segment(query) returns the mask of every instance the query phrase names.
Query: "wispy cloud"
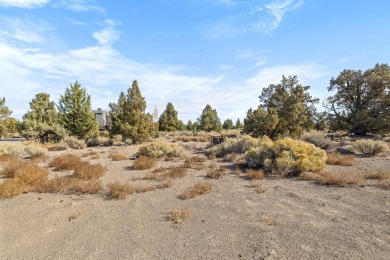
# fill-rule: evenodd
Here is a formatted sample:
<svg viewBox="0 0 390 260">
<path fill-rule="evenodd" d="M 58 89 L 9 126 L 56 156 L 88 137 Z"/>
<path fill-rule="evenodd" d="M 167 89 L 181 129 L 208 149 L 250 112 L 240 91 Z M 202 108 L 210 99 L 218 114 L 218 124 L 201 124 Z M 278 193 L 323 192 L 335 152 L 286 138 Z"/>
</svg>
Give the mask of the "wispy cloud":
<svg viewBox="0 0 390 260">
<path fill-rule="evenodd" d="M 0 30 L 0 40 L 7 41 L 5 40 L 26 43 L 40 43 L 44 42 L 44 37 L 41 35 L 50 30 L 50 26 L 42 22 L 43 23 L 32 22 L 28 20 L 23 20 L 18 18 L 14 18 L 2 16 L 0 18 L 0 22 L 2 26 Z"/>
<path fill-rule="evenodd" d="M 29 8 L 37 8 L 45 6 L 47 3 L 48 5 L 49 0 L 0 0 L 0 7 L 10 7 Z"/>
<path fill-rule="evenodd" d="M 106 10 L 102 7 L 96 4 L 95 5 L 95 1 L 79 0 L 61 0 L 60 2 L 54 5 L 54 6 L 63 7 L 72 11 L 79 12 L 84 12 L 89 11 L 96 12 L 102 14 L 106 14 Z"/>
<path fill-rule="evenodd" d="M 120 25 L 120 23 L 116 21 L 108 19 L 104 22 L 106 23 L 105 27 L 101 30 L 97 32 L 93 33 L 93 39 L 94 37 L 98 41 L 100 45 L 109 45 L 116 41 L 119 37 L 120 35 L 119 31 L 114 28 L 119 25 Z"/>
<path fill-rule="evenodd" d="M 276 0 L 266 3 L 259 1 L 251 1 L 245 0 L 241 1 L 225 0 L 211 1 L 218 4 L 223 7 L 228 8 L 233 11 L 229 12 L 228 15 L 218 20 L 213 26 L 209 26 L 207 30 L 207 36 L 214 38 L 239 35 L 245 33 L 261 33 L 266 34 L 276 29 L 281 23 L 286 13 L 302 5 L 304 0 Z"/>
</svg>

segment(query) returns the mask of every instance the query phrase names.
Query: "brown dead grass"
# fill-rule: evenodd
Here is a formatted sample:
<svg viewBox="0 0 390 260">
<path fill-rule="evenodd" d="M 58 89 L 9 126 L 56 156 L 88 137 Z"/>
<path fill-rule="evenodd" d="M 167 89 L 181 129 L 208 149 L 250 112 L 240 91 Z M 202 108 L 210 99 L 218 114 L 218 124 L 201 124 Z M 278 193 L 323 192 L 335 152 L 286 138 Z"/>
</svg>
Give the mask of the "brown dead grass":
<svg viewBox="0 0 390 260">
<path fill-rule="evenodd" d="M 112 160 L 113 161 L 119 161 L 126 160 L 126 156 L 120 153 L 116 152 L 109 155 L 109 156 Z"/>
<path fill-rule="evenodd" d="M 85 180 L 97 179 L 103 176 L 107 169 L 100 164 L 91 164 L 87 162 L 81 162 L 74 170 L 74 172 L 73 177 Z"/>
<path fill-rule="evenodd" d="M 11 178 L 4 181 L 0 186 L 0 198 L 7 198 L 12 197 L 28 192 L 35 191 L 40 188 L 45 186 L 48 180 L 48 170 L 40 167 L 35 164 L 31 163 L 24 163 L 17 165 L 19 166 L 13 169 L 13 173 Z"/>
<path fill-rule="evenodd" d="M 212 167 L 207 171 L 206 177 L 213 179 L 220 179 L 224 177 L 227 171 L 227 168 L 225 166 L 221 166 L 217 168 L 213 167 L 215 166 L 210 166 Z"/>
<path fill-rule="evenodd" d="M 337 172 L 324 172 L 314 173 L 308 172 L 304 172 L 300 174 L 300 178 L 304 180 L 311 180 L 323 185 L 328 185 L 344 187 L 348 185 L 364 185 L 365 181 L 364 176 L 361 174 L 348 174 Z"/>
<path fill-rule="evenodd" d="M 11 155 L 5 154 L 1 154 L 0 157 L 0 162 L 6 162 L 8 161 L 17 159 L 17 157 Z"/>
<path fill-rule="evenodd" d="M 143 156 L 141 156 L 135 160 L 133 164 L 133 168 L 136 170 L 141 170 L 153 168 L 156 164 L 157 161 L 156 158 L 149 157 Z"/>
<path fill-rule="evenodd" d="M 334 165 L 348 166 L 352 166 L 357 164 L 355 157 L 356 156 L 350 155 L 341 155 L 337 153 L 331 153 L 327 155 L 327 164 Z"/>
<path fill-rule="evenodd" d="M 36 154 L 38 155 L 34 155 L 30 157 L 30 161 L 34 163 L 42 163 L 47 161 L 49 157 L 47 155 L 41 154 Z"/>
<path fill-rule="evenodd" d="M 235 168 L 231 173 L 238 176 L 242 174 L 242 171 L 240 167 L 238 166 L 235 167 Z"/>
<path fill-rule="evenodd" d="M 381 180 L 390 179 L 390 172 L 381 171 L 377 171 L 378 172 L 369 173 L 365 173 L 364 176 L 366 179 L 376 179 Z"/>
<path fill-rule="evenodd" d="M 115 182 L 107 185 L 108 190 L 107 197 L 110 199 L 124 199 L 129 195 L 133 194 L 134 193 L 134 189 L 131 185 L 127 183 L 125 184 L 120 184 L 119 182 Z"/>
<path fill-rule="evenodd" d="M 237 153 L 229 153 L 231 154 L 226 154 L 224 157 L 224 161 L 229 162 L 234 162 L 238 160 L 239 156 Z"/>
<path fill-rule="evenodd" d="M 207 182 L 199 182 L 187 190 L 181 195 L 180 196 L 181 199 L 185 200 L 187 199 L 196 197 L 196 196 L 205 194 L 209 193 L 212 189 L 213 187 L 211 183 Z"/>
<path fill-rule="evenodd" d="M 265 175 L 263 170 L 258 170 L 248 169 L 246 172 L 248 178 L 252 180 L 253 179 L 263 179 Z"/>
<path fill-rule="evenodd" d="M 2 175 L 6 178 L 13 178 L 16 171 L 16 170 L 25 165 L 30 163 L 30 162 L 20 159 L 16 157 L 9 157 L 7 162 L 4 164 L 3 168 L 0 172 L 0 175 Z"/>
<path fill-rule="evenodd" d="M 176 209 L 168 213 L 168 219 L 169 221 L 173 221 L 175 224 L 179 224 L 188 219 L 191 215 L 191 211 L 187 208 L 183 209 Z"/>
<path fill-rule="evenodd" d="M 173 179 L 177 179 L 185 177 L 186 175 L 187 168 L 185 168 L 181 166 L 177 166 L 175 167 L 165 168 L 161 167 L 154 170 L 149 173 L 147 173 L 143 179 L 147 180 L 164 181 L 162 180 Z"/>
<path fill-rule="evenodd" d="M 78 156 L 70 154 L 64 154 L 66 155 L 61 155 L 55 158 L 49 163 L 49 167 L 54 167 L 54 170 L 62 171 L 67 170 L 73 170 L 77 168 L 82 162 L 82 161 Z"/>
<path fill-rule="evenodd" d="M 267 191 L 267 187 L 265 186 L 261 183 L 255 182 L 251 182 L 250 187 L 254 189 L 256 192 L 261 193 L 265 193 L 263 192 Z"/>
</svg>

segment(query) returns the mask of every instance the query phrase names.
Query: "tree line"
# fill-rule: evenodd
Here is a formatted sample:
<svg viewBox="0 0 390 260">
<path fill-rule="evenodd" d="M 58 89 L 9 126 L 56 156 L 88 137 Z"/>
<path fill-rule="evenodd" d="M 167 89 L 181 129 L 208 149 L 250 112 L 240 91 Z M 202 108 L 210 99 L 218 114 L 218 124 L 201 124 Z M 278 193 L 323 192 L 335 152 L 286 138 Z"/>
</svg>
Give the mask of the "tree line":
<svg viewBox="0 0 390 260">
<path fill-rule="evenodd" d="M 109 104 L 109 131 L 111 136 L 119 134 L 125 140 L 129 139 L 134 143 L 140 143 L 158 135 L 158 131 L 178 131 L 182 130 L 199 131 L 215 131 L 219 132 L 223 129 L 241 129 L 243 133 L 256 137 L 266 135 L 274 139 L 286 136 L 299 137 L 303 132 L 311 129 L 337 131 L 343 131 L 349 134 L 367 134 L 386 133 L 390 131 L 390 67 L 386 64 L 378 64 L 373 68 L 365 71 L 357 70 L 344 70 L 336 78 L 332 78 L 327 90 L 335 93 L 324 101 L 322 113 L 317 111 L 315 105 L 319 103 L 319 99 L 311 96 L 309 92 L 310 87 L 301 85 L 297 76 L 282 76 L 281 82 L 264 87 L 259 97 L 260 104 L 257 109 L 249 109 L 243 123 L 238 119 L 235 123 L 229 118 L 222 123 L 218 116 L 217 111 L 207 104 L 195 122 L 189 121 L 185 124 L 178 118 L 178 114 L 172 103 L 168 103 L 162 114 L 158 117 L 156 108 L 153 115 L 145 112 L 146 102 L 140 91 L 137 81 L 133 81 L 132 85 L 126 92 L 121 92 L 117 102 Z M 81 139 L 93 138 L 99 136 L 99 125 L 91 108 L 91 98 L 84 89 L 77 81 L 68 87 L 57 103 L 50 101 L 50 95 L 46 93 L 37 93 L 30 103 L 30 109 L 23 117 L 22 122 L 10 117 L 12 111 L 5 105 L 6 101 L 4 97 L 0 99 L 0 137 L 17 131 L 25 138 L 38 138 L 41 142 L 52 141 L 58 141 L 67 135 L 75 136 Z"/>
</svg>

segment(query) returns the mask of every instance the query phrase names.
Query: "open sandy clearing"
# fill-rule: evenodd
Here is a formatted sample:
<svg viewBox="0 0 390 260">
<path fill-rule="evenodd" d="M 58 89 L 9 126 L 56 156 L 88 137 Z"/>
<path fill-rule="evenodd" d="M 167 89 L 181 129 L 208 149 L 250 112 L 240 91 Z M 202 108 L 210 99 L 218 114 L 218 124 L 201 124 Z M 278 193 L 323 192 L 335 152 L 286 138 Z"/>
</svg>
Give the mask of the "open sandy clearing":
<svg viewBox="0 0 390 260">
<path fill-rule="evenodd" d="M 0 201 L 1 229 L 1 259 L 387 259 L 390 252 L 390 194 L 388 189 L 358 186 L 343 188 L 319 185 L 313 182 L 294 179 L 265 179 L 260 182 L 268 189 L 263 193 L 256 193 L 245 177 L 228 174 L 220 180 L 207 180 L 215 186 L 210 193 L 183 201 L 177 197 L 195 182 L 205 179 L 206 171 L 190 169 L 186 178 L 176 180 L 172 188 L 132 195 L 124 200 L 106 200 L 102 195 L 72 195 L 31 193 Z M 107 158 L 110 148 L 98 148 L 102 158 L 93 161 L 100 162 L 108 167 L 108 171 L 102 179 L 105 184 L 112 181 L 131 182 L 132 177 L 144 175 L 149 170 L 139 171 L 131 170 L 132 160 L 113 162 Z M 361 164 L 348 168 L 353 171 L 363 171 L 376 167 L 390 167 L 388 158 L 375 157 L 375 159 L 359 159 Z M 188 209 L 192 215 L 188 219 L 177 225 L 167 220 L 168 213 L 176 209 Z M 130 157 L 138 149 L 130 148 L 120 148 Z M 174 165 L 182 162 L 167 162 L 160 161 L 159 165 Z M 214 159 L 215 164 L 223 164 Z M 337 166 L 326 166 L 331 169 Z"/>
</svg>

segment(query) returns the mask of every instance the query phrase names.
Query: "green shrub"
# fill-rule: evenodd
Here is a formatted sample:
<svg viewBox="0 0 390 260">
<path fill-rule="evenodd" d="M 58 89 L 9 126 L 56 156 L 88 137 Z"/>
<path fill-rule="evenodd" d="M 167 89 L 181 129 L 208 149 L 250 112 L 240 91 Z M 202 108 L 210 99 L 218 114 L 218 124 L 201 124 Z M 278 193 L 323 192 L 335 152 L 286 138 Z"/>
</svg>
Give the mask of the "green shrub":
<svg viewBox="0 0 390 260">
<path fill-rule="evenodd" d="M 301 139 L 306 142 L 313 144 L 318 147 L 325 150 L 330 148 L 332 142 L 330 139 L 326 139 L 324 134 L 320 132 L 307 132 L 302 135 Z"/>
<path fill-rule="evenodd" d="M 10 143 L 0 143 L 0 154 L 11 155 L 16 157 L 20 157 L 23 156 L 25 147 L 24 146 L 23 144 L 18 143 L 14 144 Z"/>
<path fill-rule="evenodd" d="M 75 149 L 83 149 L 87 146 L 86 145 L 84 141 L 72 136 L 68 137 L 66 137 L 65 136 L 64 141 L 70 148 Z"/>
<path fill-rule="evenodd" d="M 184 151 L 180 146 L 173 144 L 168 143 L 164 141 L 153 141 L 153 142 L 143 146 L 139 149 L 138 154 L 144 156 L 158 158 L 165 157 L 163 156 L 172 157 L 179 157 L 183 155 Z"/>
<path fill-rule="evenodd" d="M 43 156 L 47 155 L 48 149 L 40 146 L 36 144 L 31 144 L 25 147 L 25 151 L 29 157 Z"/>
<path fill-rule="evenodd" d="M 100 143 L 98 138 L 91 138 L 89 139 L 88 139 L 86 143 L 87 145 L 87 147 L 95 147 L 100 146 Z"/>
<path fill-rule="evenodd" d="M 360 139 L 362 140 L 358 140 L 353 143 L 352 144 L 354 148 L 355 148 L 364 154 L 369 155 L 375 155 L 381 153 L 383 153 L 387 151 L 388 147 L 387 143 L 386 143 L 382 141 L 375 141 L 367 139 Z"/>
<path fill-rule="evenodd" d="M 258 168 L 262 167 L 267 172 L 283 176 L 292 175 L 305 171 L 316 171 L 320 170 L 325 166 L 327 158 L 325 151 L 311 144 L 301 141 L 288 138 L 282 139 L 273 142 L 268 139 L 262 141 L 262 145 L 257 148 L 253 148 L 246 153 L 244 157 L 249 167 Z"/>
<path fill-rule="evenodd" d="M 244 136 L 240 138 L 227 138 L 220 144 L 209 149 L 207 153 L 212 153 L 217 155 L 218 157 L 222 157 L 228 154 L 234 153 L 238 154 L 242 154 L 251 149 L 257 147 L 261 145 L 261 140 L 257 138 L 255 138 L 248 136 Z"/>
</svg>

